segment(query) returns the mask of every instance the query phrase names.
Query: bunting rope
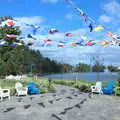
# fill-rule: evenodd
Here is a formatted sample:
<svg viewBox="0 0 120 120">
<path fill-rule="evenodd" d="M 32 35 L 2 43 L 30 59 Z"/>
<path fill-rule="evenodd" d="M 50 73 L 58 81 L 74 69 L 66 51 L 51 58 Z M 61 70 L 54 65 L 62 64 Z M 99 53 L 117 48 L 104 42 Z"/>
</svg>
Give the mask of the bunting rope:
<svg viewBox="0 0 120 120">
<path fill-rule="evenodd" d="M 98 24 L 94 21 L 96 20 L 94 20 L 89 16 L 81 9 L 76 6 L 78 5 L 76 5 L 71 1 L 73 0 L 65 0 L 66 4 L 67 3 L 77 11 L 78 11 L 83 18 L 84 18 L 84 22 L 87 24 L 90 29 L 90 32 L 94 31 L 92 30 L 99 31 L 103 30 L 103 29 L 107 31 L 107 35 L 113 39 L 114 41 L 119 42 L 120 42 L 120 41 L 117 40 L 120 39 L 120 37 L 116 35 L 115 36 L 112 32 L 108 32 L 110 31 L 105 27 L 102 25 L 100 25 L 96 26 Z M 93 24 L 97 27 L 93 28 Z"/>
</svg>

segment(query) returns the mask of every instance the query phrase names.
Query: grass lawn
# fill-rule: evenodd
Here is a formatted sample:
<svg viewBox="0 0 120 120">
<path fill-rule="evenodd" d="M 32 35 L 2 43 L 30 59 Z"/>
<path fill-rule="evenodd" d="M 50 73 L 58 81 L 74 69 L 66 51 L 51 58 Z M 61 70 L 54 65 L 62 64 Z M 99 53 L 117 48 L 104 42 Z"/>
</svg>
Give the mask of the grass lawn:
<svg viewBox="0 0 120 120">
<path fill-rule="evenodd" d="M 37 77 L 26 77 L 25 79 L 20 82 L 25 86 L 26 86 L 28 82 L 34 82 L 38 87 L 41 91 L 41 93 L 50 92 L 50 91 L 53 92 L 55 91 L 55 85 L 58 84 L 68 86 L 74 87 L 82 90 L 86 92 L 90 90 L 90 86 L 95 84 L 95 82 L 88 82 L 80 80 L 79 81 L 71 80 L 64 80 L 54 79 L 50 81 L 49 82 L 48 78 L 45 78 L 41 77 L 43 78 Z M 15 80 L 12 80 L 0 79 L 0 86 L 1 88 L 5 88 L 10 89 L 11 93 L 11 95 L 14 95 L 15 93 L 15 83 L 20 81 Z M 104 81 L 103 85 L 106 84 Z"/>
</svg>

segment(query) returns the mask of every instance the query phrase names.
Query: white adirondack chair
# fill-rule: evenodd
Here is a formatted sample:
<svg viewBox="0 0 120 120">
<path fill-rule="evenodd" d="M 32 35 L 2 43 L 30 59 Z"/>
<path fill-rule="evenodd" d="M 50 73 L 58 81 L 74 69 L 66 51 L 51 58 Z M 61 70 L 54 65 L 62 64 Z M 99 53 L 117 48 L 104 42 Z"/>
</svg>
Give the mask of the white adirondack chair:
<svg viewBox="0 0 120 120">
<path fill-rule="evenodd" d="M 98 83 L 97 81 L 95 86 L 91 86 L 91 89 L 92 93 L 96 93 L 103 94 L 102 87 L 102 82 L 98 81 Z"/>
<path fill-rule="evenodd" d="M 8 97 L 9 101 L 10 99 L 10 90 L 8 89 L 4 89 L 0 88 L 0 97 L 1 101 L 2 101 L 4 97 Z"/>
<path fill-rule="evenodd" d="M 18 82 L 18 83 L 15 84 L 15 88 L 18 96 L 23 95 L 27 95 L 28 88 L 27 87 L 23 87 L 23 85 L 22 84 Z"/>
</svg>

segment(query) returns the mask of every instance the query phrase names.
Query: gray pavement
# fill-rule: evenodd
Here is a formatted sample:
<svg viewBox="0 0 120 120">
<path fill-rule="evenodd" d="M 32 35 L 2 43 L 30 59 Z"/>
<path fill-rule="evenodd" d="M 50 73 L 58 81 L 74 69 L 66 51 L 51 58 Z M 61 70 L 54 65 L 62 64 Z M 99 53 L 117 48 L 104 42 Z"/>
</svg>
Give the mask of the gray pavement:
<svg viewBox="0 0 120 120">
<path fill-rule="evenodd" d="M 12 99 L 11 100 L 7 100 L 7 99 L 1 102 L 0 103 L 0 120 L 120 120 L 120 97 L 101 95 L 94 95 L 90 98 L 88 93 L 83 93 L 78 90 L 74 88 L 57 85 L 56 88 L 57 89 L 56 93 L 50 93 L 44 94 L 19 97 L 14 96 L 10 98 Z"/>
</svg>

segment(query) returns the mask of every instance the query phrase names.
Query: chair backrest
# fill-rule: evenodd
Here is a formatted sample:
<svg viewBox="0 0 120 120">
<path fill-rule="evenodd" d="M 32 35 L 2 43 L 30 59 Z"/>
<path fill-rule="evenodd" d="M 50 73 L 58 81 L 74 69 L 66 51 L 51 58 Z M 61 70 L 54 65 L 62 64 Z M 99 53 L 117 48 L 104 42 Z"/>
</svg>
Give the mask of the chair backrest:
<svg viewBox="0 0 120 120">
<path fill-rule="evenodd" d="M 22 84 L 18 82 L 18 83 L 15 84 L 15 86 L 16 90 L 23 87 L 23 85 Z"/>
<path fill-rule="evenodd" d="M 115 83 L 113 81 L 109 81 L 107 86 L 109 87 L 107 88 L 112 88 L 112 90 L 115 86 Z"/>
<path fill-rule="evenodd" d="M 36 84 L 32 83 L 34 82 L 29 82 L 28 84 L 28 88 L 37 88 Z"/>
<path fill-rule="evenodd" d="M 11 79 L 9 80 L 14 79 L 14 76 L 12 75 L 8 75 L 10 76 L 6 76 L 6 79 Z"/>
<path fill-rule="evenodd" d="M 96 88 L 98 89 L 102 89 L 102 82 L 98 81 L 97 83 L 96 81 Z"/>
</svg>

